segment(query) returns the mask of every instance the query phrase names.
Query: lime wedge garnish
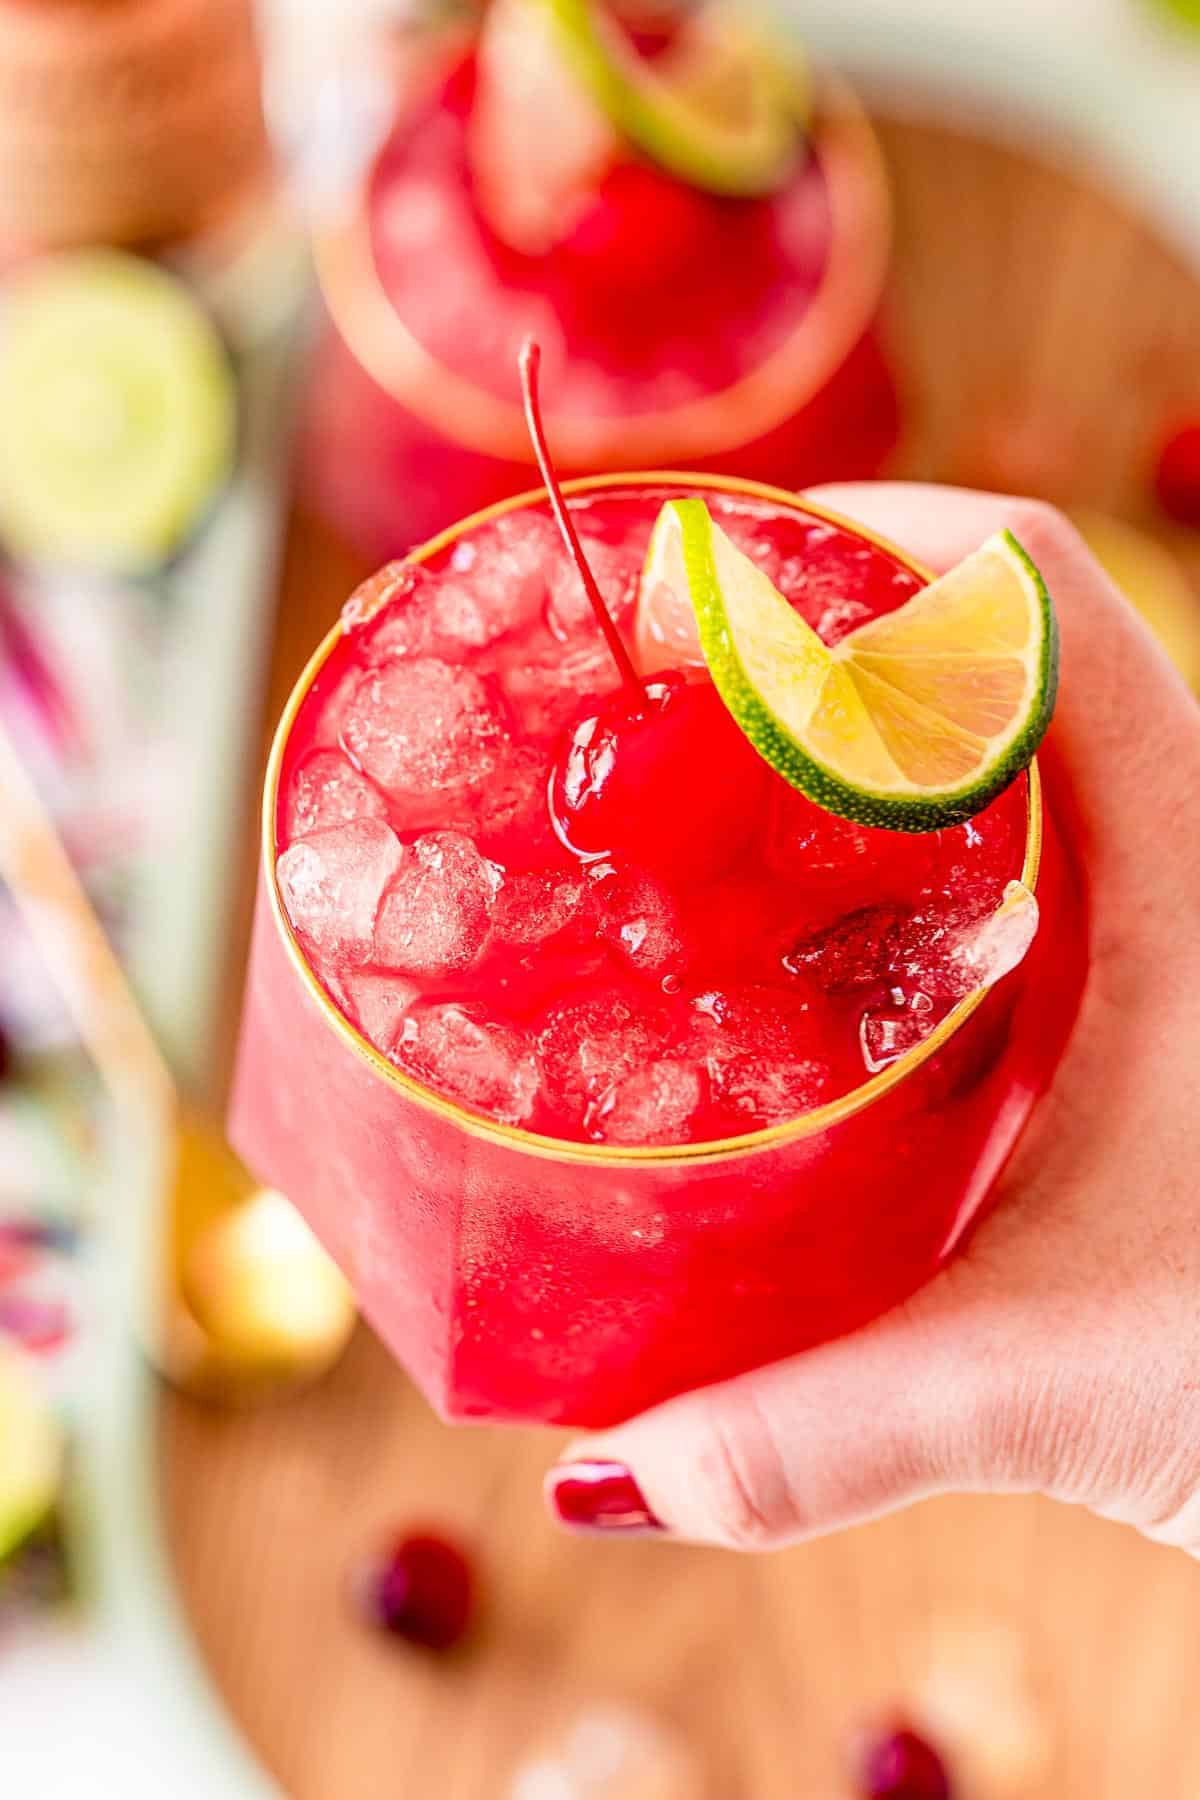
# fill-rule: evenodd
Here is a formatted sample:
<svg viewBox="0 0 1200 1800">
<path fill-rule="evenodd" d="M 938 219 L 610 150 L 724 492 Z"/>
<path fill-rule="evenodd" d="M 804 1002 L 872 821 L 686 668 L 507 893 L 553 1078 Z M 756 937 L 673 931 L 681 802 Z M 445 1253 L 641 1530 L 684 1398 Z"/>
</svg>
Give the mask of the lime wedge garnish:
<svg viewBox="0 0 1200 1800">
<path fill-rule="evenodd" d="M 55 1418 L 28 1369 L 14 1352 L 0 1349 L 0 1561 L 4 1560 L 40 1525 L 53 1508 L 58 1494 L 62 1461 L 62 1437 Z"/>
<path fill-rule="evenodd" d="M 193 532 L 231 468 L 236 438 L 237 396 L 231 366 L 217 330 L 183 284 L 152 263 L 113 250 L 88 250 L 47 258 L 13 280 L 0 301 L 0 545 L 26 560 L 137 574 L 163 564 Z"/>
<path fill-rule="evenodd" d="M 684 22 L 671 49 L 655 60 L 641 57 L 617 21 L 590 0 L 539 0 L 550 12 L 576 69 L 613 125 L 646 155 L 685 181 L 719 194 L 747 195 L 771 191 L 785 180 L 794 163 L 800 136 L 798 126 L 807 110 L 808 84 L 799 55 L 785 50 L 742 8 L 712 0 Z"/>
<path fill-rule="evenodd" d="M 677 596 L 689 596 L 701 651 L 723 700 L 760 753 L 782 776 L 827 810 L 865 825 L 916 831 L 944 828 L 977 813 L 1029 763 L 1049 723 L 1057 688 L 1058 632 L 1048 592 L 1036 567 L 1010 532 L 998 533 L 967 559 L 894 611 L 863 624 L 829 649 L 755 565 L 712 520 L 702 499 L 667 501 L 656 523 L 642 577 L 641 599 L 650 610 L 671 620 L 677 645 L 682 641 Z M 651 634 L 639 619 L 639 643 Z"/>
</svg>

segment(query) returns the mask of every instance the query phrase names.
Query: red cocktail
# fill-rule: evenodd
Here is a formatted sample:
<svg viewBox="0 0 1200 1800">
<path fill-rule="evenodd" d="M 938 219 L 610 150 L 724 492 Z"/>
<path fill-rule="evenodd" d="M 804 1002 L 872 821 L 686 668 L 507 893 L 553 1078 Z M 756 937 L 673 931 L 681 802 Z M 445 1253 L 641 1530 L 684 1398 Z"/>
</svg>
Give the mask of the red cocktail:
<svg viewBox="0 0 1200 1800">
<path fill-rule="evenodd" d="M 614 663 L 538 494 L 469 519 L 362 588 L 302 676 L 277 735 L 266 790 L 264 862 L 233 1124 L 235 1140 L 258 1174 L 293 1197 L 350 1277 L 373 1324 L 444 1415 L 599 1423 L 854 1327 L 904 1297 L 936 1270 L 977 1212 L 1060 1053 L 1083 979 L 1080 913 L 1073 877 L 1044 815 L 1036 766 L 968 824 L 930 835 L 862 830 L 816 808 L 752 753 L 701 670 L 659 672 L 633 722 Z M 665 496 L 693 489 L 827 641 L 907 600 L 923 579 L 900 553 L 774 489 L 670 474 L 576 483 L 571 507 L 605 594 L 625 625 L 652 524 Z M 976 957 L 1011 881 L 1036 889 L 1042 924 L 1021 964 L 994 987 Z M 588 783 L 614 746 L 631 776 L 612 811 L 587 811 Z"/>
<path fill-rule="evenodd" d="M 889 206 L 877 142 L 857 103 L 836 83 L 824 81 L 789 165 L 772 191 L 742 198 L 716 194 L 680 179 L 617 136 L 586 175 L 560 195 L 554 185 L 572 151 L 570 120 L 549 116 L 532 170 L 511 169 L 508 141 L 543 105 L 507 67 L 494 73 L 474 44 L 430 51 L 425 80 L 405 79 L 387 137 L 336 227 L 318 236 L 318 261 L 330 325 L 317 355 L 303 436 L 303 484 L 311 500 L 373 564 L 460 516 L 528 487 L 533 473 L 514 371 L 515 346 L 532 330 L 546 350 L 545 389 L 556 451 L 565 474 L 659 466 L 717 469 L 790 485 L 876 473 L 896 434 L 896 402 L 874 331 L 887 255 Z M 510 202 L 543 179 L 552 187 L 533 229 Z"/>
</svg>

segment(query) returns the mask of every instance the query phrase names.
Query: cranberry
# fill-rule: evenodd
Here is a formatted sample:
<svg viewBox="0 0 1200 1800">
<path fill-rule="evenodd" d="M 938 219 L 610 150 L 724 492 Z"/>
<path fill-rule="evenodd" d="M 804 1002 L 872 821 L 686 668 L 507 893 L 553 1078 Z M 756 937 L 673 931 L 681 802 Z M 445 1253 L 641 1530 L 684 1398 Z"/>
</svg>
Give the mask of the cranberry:
<svg viewBox="0 0 1200 1800">
<path fill-rule="evenodd" d="M 380 1560 L 366 1569 L 360 1578 L 359 1591 L 362 1607 L 371 1622 L 389 1633 L 432 1650 L 445 1651 L 459 1643 L 466 1634 L 473 1612 L 473 1580 L 469 1564 L 459 1548 L 432 1534 L 414 1534 L 397 1540 Z"/>
<path fill-rule="evenodd" d="M 581 857 L 625 857 L 663 879 L 700 880 L 713 877 L 731 863 L 755 826 L 767 770 L 710 683 L 688 683 L 676 673 L 666 673 L 647 682 L 641 703 L 622 691 L 577 725 L 552 774 L 550 808 L 563 841 Z"/>
<path fill-rule="evenodd" d="M 587 285 L 642 294 L 681 274 L 712 242 L 720 221 L 713 216 L 719 202 L 647 163 L 631 160 L 614 163 L 596 187 L 592 201 L 561 246 L 561 252 L 575 260 Z"/>
<path fill-rule="evenodd" d="M 1200 418 L 1180 424 L 1168 434 L 1159 448 L 1154 477 L 1155 490 L 1160 504 L 1169 517 L 1183 525 L 1200 528 Z"/>
<path fill-rule="evenodd" d="M 901 1727 L 869 1743 L 863 1757 L 860 1774 L 860 1790 L 864 1800 L 952 1800 L 952 1789 L 945 1765 L 935 1749 L 910 1729 Z"/>
<path fill-rule="evenodd" d="M 589 896 L 595 913 L 597 934 L 642 974 L 660 980 L 681 973 L 688 959 L 680 932 L 678 911 L 670 893 L 658 881 L 641 870 L 625 866 L 619 869 L 605 862 L 592 865 Z"/>
</svg>

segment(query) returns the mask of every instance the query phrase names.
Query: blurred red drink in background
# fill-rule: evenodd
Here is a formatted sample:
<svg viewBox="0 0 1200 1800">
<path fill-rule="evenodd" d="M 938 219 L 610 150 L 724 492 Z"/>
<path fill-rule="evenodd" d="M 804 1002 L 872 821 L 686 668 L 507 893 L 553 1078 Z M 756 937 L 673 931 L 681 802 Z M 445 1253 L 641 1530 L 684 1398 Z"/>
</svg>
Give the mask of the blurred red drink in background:
<svg viewBox="0 0 1200 1800">
<path fill-rule="evenodd" d="M 303 433 L 302 478 L 305 495 L 373 565 L 474 510 L 529 487 L 533 462 L 520 411 L 514 352 L 530 332 L 542 341 L 549 427 L 563 475 L 653 467 L 723 470 L 789 486 L 876 474 L 897 434 L 897 400 L 874 327 L 887 263 L 889 202 L 879 147 L 858 102 L 832 79 L 819 82 L 811 121 L 790 175 L 776 191 L 745 198 L 704 192 L 623 148 L 600 172 L 555 240 L 536 249 L 516 248 L 493 226 L 495 188 L 515 178 L 491 167 L 479 109 L 493 105 L 505 121 L 505 94 L 481 93 L 481 55 L 457 39 L 451 48 L 424 52 L 434 70 L 401 80 L 388 130 L 365 175 L 318 240 L 318 263 L 328 318 L 316 358 Z M 562 153 L 559 138 L 548 126 L 543 158 L 551 167 Z"/>
</svg>

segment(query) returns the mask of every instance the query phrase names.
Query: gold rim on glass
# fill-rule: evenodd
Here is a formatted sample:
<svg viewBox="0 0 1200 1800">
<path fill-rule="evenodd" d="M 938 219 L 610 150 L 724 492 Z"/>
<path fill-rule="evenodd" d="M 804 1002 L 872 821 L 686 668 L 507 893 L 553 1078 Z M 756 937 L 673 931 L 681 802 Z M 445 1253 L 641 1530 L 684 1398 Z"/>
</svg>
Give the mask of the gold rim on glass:
<svg viewBox="0 0 1200 1800">
<path fill-rule="evenodd" d="M 930 1035 L 886 1068 L 833 1101 L 786 1122 L 734 1137 L 682 1145 L 631 1147 L 590 1144 L 550 1137 L 499 1123 L 458 1104 L 399 1069 L 364 1038 L 334 1004 L 307 961 L 283 908 L 276 877 L 278 791 L 283 762 L 292 727 L 315 679 L 345 634 L 339 621 L 322 640 L 292 690 L 275 733 L 265 779 L 262 820 L 262 855 L 272 918 L 299 979 L 326 1022 L 375 1075 L 400 1093 L 472 1135 L 553 1160 L 631 1167 L 649 1164 L 717 1162 L 814 1136 L 856 1114 L 901 1084 L 947 1044 L 988 996 L 989 986 L 980 987 L 960 1001 Z M 666 471 L 599 475 L 566 482 L 563 490 L 571 496 L 609 490 L 683 487 L 758 499 L 844 529 L 896 558 L 924 583 L 933 575 L 891 541 L 844 516 L 775 487 L 745 479 Z M 411 551 L 407 561 L 427 562 L 466 534 L 503 515 L 547 500 L 545 488 L 538 488 L 480 510 Z M 1035 892 L 1041 860 L 1043 819 L 1040 777 L 1035 759 L 1028 768 L 1027 827 L 1021 882 Z"/>
<path fill-rule="evenodd" d="M 891 231 L 891 200 L 879 142 L 860 104 L 842 84 L 825 78 L 813 140 L 825 174 L 831 217 L 829 252 L 820 286 L 796 328 L 758 366 L 723 390 L 663 411 L 601 418 L 554 412 L 547 421 L 558 459 L 568 467 L 615 471 L 620 466 L 710 459 L 753 443 L 799 412 L 817 393 L 862 337 L 877 310 L 886 272 Z M 316 236 L 314 250 L 318 276 L 330 318 L 354 357 L 380 387 L 455 445 L 504 461 L 534 463 L 520 405 L 501 398 L 441 364 L 402 323 L 381 284 L 373 252 L 365 183 L 345 221 Z"/>
</svg>

